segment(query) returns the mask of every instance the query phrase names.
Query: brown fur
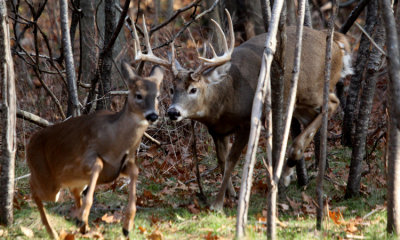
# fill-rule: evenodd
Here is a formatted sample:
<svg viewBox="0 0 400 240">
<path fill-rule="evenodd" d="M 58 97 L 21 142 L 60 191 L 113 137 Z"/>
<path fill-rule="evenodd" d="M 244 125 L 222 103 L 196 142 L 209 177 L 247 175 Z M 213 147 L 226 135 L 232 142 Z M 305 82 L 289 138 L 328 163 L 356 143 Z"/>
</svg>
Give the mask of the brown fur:
<svg viewBox="0 0 400 240">
<path fill-rule="evenodd" d="M 93 197 L 94 185 L 113 181 L 122 173 L 131 177 L 129 200 L 126 212 L 126 216 L 123 227 L 128 232 L 132 226 L 135 213 L 136 191 L 136 183 L 138 168 L 135 159 L 135 154 L 145 130 L 148 128 L 147 113 L 156 114 L 157 110 L 157 99 L 163 74 L 160 68 L 154 68 L 150 77 L 144 78 L 135 75 L 130 66 L 124 64 L 122 69 L 129 86 L 129 94 L 124 107 L 120 112 L 116 113 L 105 111 L 98 112 L 88 115 L 72 118 L 64 122 L 43 129 L 32 136 L 27 151 L 27 160 L 31 173 L 30 183 L 33 197 L 39 209 L 43 223 L 51 237 L 57 238 L 57 234 L 49 224 L 41 201 L 55 201 L 57 193 L 63 188 L 69 188 L 75 197 L 77 207 L 81 207 L 82 201 L 80 194 L 87 184 L 89 188 L 78 218 L 83 224 L 81 231 L 85 232 L 88 228 L 88 217 Z M 141 100 L 136 96 L 141 95 Z"/>
<path fill-rule="evenodd" d="M 230 62 L 202 74 L 198 82 L 190 78 L 190 72 L 182 72 L 175 82 L 173 100 L 169 111 L 181 110 L 182 118 L 188 118 L 200 121 L 206 125 L 215 142 L 218 161 L 225 173 L 221 188 L 212 207 L 219 210 L 222 208 L 225 192 L 228 188 L 228 193 L 235 195 L 230 178 L 231 172 L 248 140 L 250 125 L 250 119 L 254 94 L 256 89 L 266 35 L 262 34 L 251 39 L 235 48 Z M 297 94 L 294 116 L 305 126 L 305 130 L 294 140 L 289 152 L 289 159 L 300 160 L 305 150 L 321 123 L 320 109 L 322 105 L 324 78 L 326 32 L 314 30 L 306 27 L 304 31 L 300 73 Z M 331 114 L 337 107 L 339 102 L 334 92 L 335 86 L 339 79 L 342 68 L 342 60 L 343 54 L 337 42 L 341 41 L 345 46 L 349 46 L 347 40 L 339 34 L 335 34 L 335 42 L 332 49 L 332 76 L 330 84 L 330 100 L 329 105 Z M 292 77 L 296 28 L 287 26 L 287 41 L 285 61 L 285 82 L 284 99 L 288 99 L 290 81 Z M 228 141 L 230 134 L 235 136 L 233 145 L 230 151 Z M 193 87 L 197 88 L 198 95 L 196 97 L 189 92 Z"/>
</svg>

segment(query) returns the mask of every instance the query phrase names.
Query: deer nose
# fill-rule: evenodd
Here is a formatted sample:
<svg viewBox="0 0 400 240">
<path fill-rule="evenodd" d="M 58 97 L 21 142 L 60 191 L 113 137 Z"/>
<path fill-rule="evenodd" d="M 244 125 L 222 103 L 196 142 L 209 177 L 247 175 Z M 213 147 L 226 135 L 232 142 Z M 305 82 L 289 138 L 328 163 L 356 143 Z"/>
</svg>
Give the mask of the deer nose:
<svg viewBox="0 0 400 240">
<path fill-rule="evenodd" d="M 181 116 L 180 112 L 175 108 L 172 108 L 168 109 L 168 115 L 171 120 L 177 120 L 179 116 L 180 117 Z"/>
<path fill-rule="evenodd" d="M 146 120 L 153 122 L 154 122 L 158 119 L 158 115 L 157 114 L 153 112 L 154 113 L 151 113 L 147 115 L 146 116 Z"/>
</svg>

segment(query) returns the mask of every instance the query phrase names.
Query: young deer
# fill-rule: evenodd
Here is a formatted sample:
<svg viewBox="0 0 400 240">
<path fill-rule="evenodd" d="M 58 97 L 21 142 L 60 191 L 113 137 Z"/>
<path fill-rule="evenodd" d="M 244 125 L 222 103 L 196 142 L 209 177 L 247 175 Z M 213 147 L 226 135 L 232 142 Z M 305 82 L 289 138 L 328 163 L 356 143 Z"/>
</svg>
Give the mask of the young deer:
<svg viewBox="0 0 400 240">
<path fill-rule="evenodd" d="M 42 201 L 57 201 L 59 193 L 61 188 L 69 188 L 75 198 L 76 206 L 81 209 L 77 220 L 82 224 L 80 229 L 83 234 L 88 230 L 88 218 L 93 199 L 93 195 L 96 184 L 108 183 L 114 180 L 121 174 L 130 176 L 129 193 L 129 201 L 125 211 L 123 226 L 123 232 L 126 237 L 132 227 L 136 211 L 136 183 L 139 171 L 135 156 L 142 137 L 150 122 L 156 121 L 158 117 L 158 105 L 157 101 L 163 76 L 163 70 L 158 66 L 153 67 L 149 77 L 141 77 L 135 74 L 131 66 L 126 63 L 122 63 L 122 70 L 124 77 L 127 81 L 129 88 L 129 93 L 123 109 L 119 112 L 115 113 L 103 111 L 70 119 L 64 122 L 45 128 L 33 135 L 27 149 L 27 162 L 31 172 L 30 180 L 32 196 L 38 207 L 42 221 L 51 237 L 58 238 L 56 231 L 50 226 Z M 88 186 L 86 197 L 82 201 L 80 193 Z"/>
<path fill-rule="evenodd" d="M 221 211 L 226 190 L 231 196 L 236 194 L 231 182 L 231 173 L 248 141 L 250 126 L 251 111 L 263 54 L 266 36 L 265 34 L 259 35 L 234 48 L 234 34 L 231 19 L 227 11 L 230 36 L 230 47 L 220 26 L 217 23 L 217 28 L 223 39 L 223 45 L 224 53 L 218 57 L 210 44 L 214 58 L 199 57 L 201 64 L 196 70 L 183 69 L 175 60 L 174 72 L 175 76 L 174 87 L 170 90 L 173 97 L 172 103 L 168 110 L 168 114 L 171 120 L 193 119 L 205 124 L 215 143 L 218 162 L 224 174 L 221 187 L 211 208 Z M 308 28 L 304 28 L 302 56 L 294 117 L 303 124 L 304 130 L 294 140 L 289 150 L 288 161 L 291 166 L 301 161 L 304 151 L 321 125 L 321 108 L 323 100 L 324 70 L 325 59 L 326 33 Z M 349 60 L 350 48 L 346 38 L 339 33 L 335 33 L 332 51 L 332 63 L 329 100 L 329 115 L 333 113 L 340 103 L 334 92 L 335 85 L 341 77 L 351 73 L 351 65 Z M 285 102 L 288 98 L 288 92 L 292 76 L 296 31 L 295 27 L 287 27 L 287 42 L 285 56 L 285 63 L 286 69 L 284 75 L 285 86 L 284 95 Z M 229 139 L 231 135 L 235 136 L 232 147 L 230 149 Z M 278 78 L 277 74 L 272 72 L 271 79 Z"/>
</svg>

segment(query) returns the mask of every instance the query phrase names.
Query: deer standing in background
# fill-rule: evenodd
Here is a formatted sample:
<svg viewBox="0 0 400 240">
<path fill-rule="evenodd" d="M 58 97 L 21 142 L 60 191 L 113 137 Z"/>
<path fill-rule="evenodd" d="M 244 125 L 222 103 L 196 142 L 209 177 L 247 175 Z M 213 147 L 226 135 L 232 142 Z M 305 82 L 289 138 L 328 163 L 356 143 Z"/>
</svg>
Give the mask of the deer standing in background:
<svg viewBox="0 0 400 240">
<path fill-rule="evenodd" d="M 201 64 L 196 70 L 182 68 L 177 61 L 172 61 L 175 78 L 174 85 L 171 91 L 173 98 L 172 103 L 168 110 L 168 114 L 171 120 L 194 119 L 206 125 L 215 143 L 218 162 L 224 174 L 221 187 L 211 208 L 215 210 L 222 210 L 225 192 L 234 197 L 236 194 L 231 181 L 231 174 L 242 152 L 248 141 L 250 128 L 250 121 L 253 99 L 256 89 L 265 44 L 266 34 L 259 35 L 234 48 L 235 41 L 232 22 L 229 14 L 226 10 L 228 18 L 230 39 L 229 47 L 225 36 L 220 26 L 214 21 L 223 40 L 224 53 L 219 57 L 210 44 L 213 58 L 199 57 Z M 305 27 L 303 37 L 303 47 L 301 59 L 301 65 L 294 116 L 304 126 L 304 130 L 293 140 L 288 152 L 288 166 L 292 167 L 298 162 L 303 160 L 304 151 L 321 125 L 322 117 L 321 109 L 323 102 L 324 68 L 325 64 L 326 32 L 315 30 Z M 334 92 L 335 85 L 340 78 L 352 73 L 350 55 L 350 46 L 345 36 L 339 33 L 335 33 L 332 49 L 332 63 L 329 102 L 329 116 L 333 113 L 340 103 Z M 287 27 L 287 43 L 285 55 L 284 92 L 284 101 L 287 102 L 292 75 L 296 34 L 296 27 Z M 230 149 L 229 139 L 233 134 L 234 138 L 232 147 Z M 279 76 L 273 72 L 271 78 L 276 80 Z"/>
<path fill-rule="evenodd" d="M 127 81 L 129 88 L 129 93 L 123 109 L 119 112 L 115 113 L 103 111 L 70 119 L 64 122 L 45 128 L 33 135 L 27 149 L 27 160 L 31 173 L 30 181 L 32 196 L 38 207 L 42 221 L 47 231 L 52 238 L 58 238 L 56 231 L 50 226 L 42 201 L 57 201 L 61 188 L 69 188 L 75 199 L 76 205 L 80 211 L 78 219 L 81 225 L 80 232 L 85 233 L 88 229 L 88 218 L 93 199 L 93 195 L 96 185 L 114 181 L 121 173 L 130 177 L 129 192 L 129 201 L 125 210 L 123 225 L 123 232 L 126 237 L 132 227 L 136 211 L 136 183 L 139 171 L 135 156 L 142 137 L 150 122 L 156 121 L 158 117 L 158 106 L 157 97 L 160 91 L 160 87 L 163 77 L 163 70 L 158 66 L 153 67 L 149 77 L 141 77 L 136 75 L 130 65 L 123 62 L 122 69 L 124 77 Z M 86 197 L 82 201 L 80 193 L 88 186 Z"/>
</svg>

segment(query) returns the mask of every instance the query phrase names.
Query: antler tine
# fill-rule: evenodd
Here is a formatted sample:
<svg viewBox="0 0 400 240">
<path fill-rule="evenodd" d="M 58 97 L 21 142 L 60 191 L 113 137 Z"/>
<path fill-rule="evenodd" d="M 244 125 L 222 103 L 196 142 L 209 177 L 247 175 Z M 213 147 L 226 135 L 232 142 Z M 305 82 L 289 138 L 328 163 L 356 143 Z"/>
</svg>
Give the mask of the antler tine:
<svg viewBox="0 0 400 240">
<path fill-rule="evenodd" d="M 174 42 L 172 42 L 171 45 L 171 68 L 174 75 L 175 76 L 177 76 L 179 72 L 176 65 L 175 55 L 175 51 Z"/>
<path fill-rule="evenodd" d="M 233 25 L 230 13 L 229 12 L 226 8 L 225 11 L 228 18 L 229 31 L 230 37 L 230 45 L 229 49 L 232 53 L 234 48 L 235 42 L 235 37 L 234 32 Z"/>
<path fill-rule="evenodd" d="M 197 76 L 202 72 L 211 67 L 213 67 L 221 65 L 229 61 L 230 61 L 231 57 L 232 54 L 234 49 L 235 39 L 232 20 L 228 10 L 224 9 L 227 15 L 229 28 L 230 40 L 229 49 L 226 37 L 221 27 L 216 21 L 212 19 L 213 23 L 217 26 L 217 30 L 221 36 L 223 41 L 223 47 L 224 51 L 223 55 L 219 56 L 216 53 L 212 45 L 212 44 L 209 43 L 213 56 L 212 58 L 208 58 L 204 55 L 198 58 L 202 61 L 200 65 L 193 74 L 193 76 Z"/>
<path fill-rule="evenodd" d="M 210 20 L 213 22 L 217 29 L 223 40 L 223 44 L 224 52 L 228 52 L 229 51 L 228 49 L 227 40 L 225 34 L 222 29 L 220 25 L 213 19 Z"/>
<path fill-rule="evenodd" d="M 134 35 L 135 41 L 134 39 L 135 57 L 135 62 L 142 61 L 146 61 L 155 63 L 161 65 L 165 67 L 171 67 L 171 63 L 168 61 L 164 59 L 158 57 L 153 54 L 146 25 L 144 14 L 143 17 L 143 30 L 145 42 L 147 50 L 147 54 L 143 54 L 141 50 L 141 48 L 138 34 L 134 23 L 133 25 L 134 29 Z"/>
<path fill-rule="evenodd" d="M 149 39 L 148 31 L 146 26 L 146 22 L 145 19 L 144 14 L 142 15 L 143 21 L 143 29 L 145 41 L 146 46 L 148 54 L 151 55 L 153 54 Z"/>
</svg>

